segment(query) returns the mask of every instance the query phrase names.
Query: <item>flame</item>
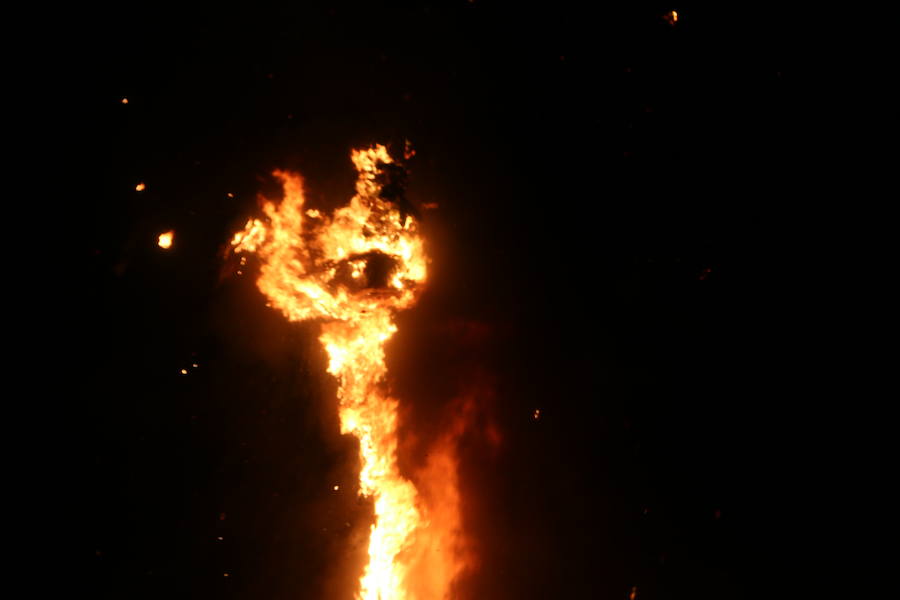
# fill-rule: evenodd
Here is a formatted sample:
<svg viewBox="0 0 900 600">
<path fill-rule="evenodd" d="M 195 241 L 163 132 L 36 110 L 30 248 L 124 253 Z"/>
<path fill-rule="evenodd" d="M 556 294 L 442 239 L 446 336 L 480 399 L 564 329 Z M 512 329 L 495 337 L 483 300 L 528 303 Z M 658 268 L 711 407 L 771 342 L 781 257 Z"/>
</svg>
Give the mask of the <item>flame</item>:
<svg viewBox="0 0 900 600">
<path fill-rule="evenodd" d="M 384 345 L 397 330 L 392 317 L 396 311 L 413 306 L 426 279 L 426 254 L 417 223 L 382 195 L 385 173 L 393 161 L 382 144 L 350 153 L 358 175 L 355 194 L 347 206 L 336 209 L 331 216 L 314 209 L 304 210 L 303 180 L 299 175 L 284 171 L 274 171 L 284 188 L 282 203 L 263 202 L 264 219 L 250 219 L 232 240 L 235 252 L 255 252 L 261 261 L 258 285 L 273 307 L 279 309 L 291 321 L 322 320 L 320 340 L 329 358 L 327 370 L 337 379 L 341 431 L 358 437 L 361 462 L 359 493 L 374 500 L 375 523 L 371 527 L 367 564 L 359 582 L 358 600 L 441 600 L 447 597 L 450 579 L 459 569 L 440 567 L 439 582 L 420 593 L 423 546 L 435 547 L 435 536 L 449 523 L 423 501 L 413 483 L 401 475 L 397 461 L 397 401 L 389 396 L 385 387 L 386 367 Z M 447 469 L 452 459 L 444 457 L 440 466 Z M 446 479 L 446 470 L 440 470 L 436 477 Z M 449 518 L 454 528 L 459 516 Z M 449 548 L 441 560 L 452 554 Z M 458 501 L 451 507 L 458 512 Z"/>
<path fill-rule="evenodd" d="M 168 249 L 172 247 L 174 236 L 174 230 L 169 230 L 169 231 L 159 234 L 158 239 L 158 246 L 163 249 Z"/>
</svg>

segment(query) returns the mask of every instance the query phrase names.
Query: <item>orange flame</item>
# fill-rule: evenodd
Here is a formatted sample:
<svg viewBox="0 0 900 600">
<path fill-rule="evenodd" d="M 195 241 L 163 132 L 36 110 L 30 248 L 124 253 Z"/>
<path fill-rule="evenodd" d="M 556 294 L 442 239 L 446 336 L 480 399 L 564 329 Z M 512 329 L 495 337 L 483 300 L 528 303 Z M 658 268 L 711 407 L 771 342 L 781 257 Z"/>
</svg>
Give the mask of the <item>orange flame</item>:
<svg viewBox="0 0 900 600">
<path fill-rule="evenodd" d="M 159 234 L 158 239 L 158 246 L 163 249 L 168 249 L 172 246 L 174 238 L 174 230 L 170 230 Z"/>
<path fill-rule="evenodd" d="M 267 200 L 262 207 L 267 219 L 252 219 L 231 240 L 236 252 L 255 252 L 261 260 L 258 286 L 274 307 L 282 311 L 290 321 L 322 319 L 320 340 L 329 356 L 328 372 L 337 378 L 341 432 L 358 437 L 361 458 L 360 493 L 374 500 L 375 523 L 371 527 L 367 564 L 359 582 L 358 600 L 441 600 L 447 596 L 454 569 L 441 566 L 438 584 L 428 584 L 422 593 L 419 574 L 422 570 L 423 545 L 434 546 L 436 533 L 448 523 L 444 517 L 440 525 L 429 520 L 431 515 L 414 485 L 400 474 L 397 461 L 397 401 L 387 394 L 384 345 L 397 329 L 392 317 L 395 311 L 413 306 L 425 280 L 427 259 L 416 222 L 381 196 L 384 167 L 394 162 L 384 146 L 378 145 L 372 148 L 352 151 L 351 158 L 358 172 L 356 192 L 349 204 L 334 211 L 331 217 L 315 209 L 306 210 L 301 176 L 280 170 L 273 173 L 283 184 L 284 198 L 278 206 Z M 456 526 L 458 515 L 449 520 Z"/>
</svg>

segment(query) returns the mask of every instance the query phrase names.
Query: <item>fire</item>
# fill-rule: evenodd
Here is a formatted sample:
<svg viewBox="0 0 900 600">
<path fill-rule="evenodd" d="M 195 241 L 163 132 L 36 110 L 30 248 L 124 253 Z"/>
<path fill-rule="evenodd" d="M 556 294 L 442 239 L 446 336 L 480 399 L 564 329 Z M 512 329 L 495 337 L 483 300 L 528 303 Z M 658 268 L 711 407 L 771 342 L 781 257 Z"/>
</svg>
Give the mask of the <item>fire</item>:
<svg viewBox="0 0 900 600">
<path fill-rule="evenodd" d="M 337 379 L 341 433 L 350 433 L 359 439 L 361 470 L 359 476 L 360 493 L 374 500 L 375 523 L 371 527 L 367 564 L 359 582 L 358 600 L 441 600 L 447 596 L 450 580 L 460 569 L 443 568 L 444 580 L 422 592 L 421 574 L 429 569 L 422 565 L 423 545 L 433 545 L 446 526 L 421 498 L 414 484 L 400 474 L 397 461 L 397 402 L 386 391 L 385 344 L 398 329 L 393 320 L 394 312 L 413 306 L 426 279 L 427 259 L 417 222 L 394 202 L 398 183 L 390 178 L 400 170 L 383 145 L 350 153 L 358 175 L 355 194 L 347 205 L 337 209 L 330 216 L 312 208 L 306 211 L 302 177 L 286 171 L 273 172 L 283 185 L 284 197 L 279 205 L 266 201 L 262 207 L 266 219 L 252 219 L 231 240 L 236 252 L 255 252 L 261 261 L 258 285 L 273 307 L 279 309 L 291 321 L 322 320 L 320 340 L 329 358 L 327 370 Z M 442 560 L 452 553 L 449 547 Z"/>
<path fill-rule="evenodd" d="M 168 249 L 172 247 L 174 236 L 174 230 L 169 230 L 169 231 L 159 234 L 158 239 L 158 246 L 163 249 Z"/>
</svg>

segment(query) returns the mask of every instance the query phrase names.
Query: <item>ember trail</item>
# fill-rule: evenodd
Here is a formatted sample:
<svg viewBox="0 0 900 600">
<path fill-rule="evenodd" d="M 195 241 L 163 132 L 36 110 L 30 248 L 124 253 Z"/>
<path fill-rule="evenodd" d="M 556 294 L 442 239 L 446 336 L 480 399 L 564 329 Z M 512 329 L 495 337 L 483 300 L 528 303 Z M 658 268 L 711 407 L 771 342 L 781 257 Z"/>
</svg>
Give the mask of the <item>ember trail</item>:
<svg viewBox="0 0 900 600">
<path fill-rule="evenodd" d="M 424 600 L 422 592 L 411 594 L 410 589 L 424 589 L 417 573 L 429 572 L 428 597 L 440 600 L 446 596 L 451 578 L 459 569 L 422 564 L 420 546 L 440 544 L 442 524 L 431 521 L 413 483 L 400 475 L 397 462 L 397 401 L 388 395 L 384 382 L 386 371 L 384 344 L 397 329 L 393 321 L 393 312 L 413 306 L 425 279 L 427 258 L 412 209 L 403 198 L 406 171 L 392 159 L 383 145 L 372 148 L 352 151 L 351 158 L 358 173 L 355 195 L 346 206 L 336 209 L 330 217 L 314 209 L 304 210 L 303 181 L 299 175 L 282 171 L 273 173 L 283 183 L 284 197 L 279 205 L 267 201 L 263 207 L 266 219 L 252 219 L 231 240 L 236 252 L 255 252 L 261 261 L 258 287 L 290 321 L 322 320 L 320 340 L 329 356 L 328 372 L 337 378 L 341 432 L 358 437 L 361 458 L 360 493 L 374 500 L 375 523 L 371 527 L 367 564 L 359 582 L 358 600 Z M 434 553 L 446 564 L 448 553 Z M 435 572 L 444 580 L 434 582 Z"/>
</svg>

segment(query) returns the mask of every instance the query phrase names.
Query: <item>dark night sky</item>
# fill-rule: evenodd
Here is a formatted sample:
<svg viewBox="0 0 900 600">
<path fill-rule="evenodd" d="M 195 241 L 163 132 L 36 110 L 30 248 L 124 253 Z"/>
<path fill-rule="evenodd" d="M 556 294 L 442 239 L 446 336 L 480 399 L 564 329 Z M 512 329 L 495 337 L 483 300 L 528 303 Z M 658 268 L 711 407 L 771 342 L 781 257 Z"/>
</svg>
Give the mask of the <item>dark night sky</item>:
<svg viewBox="0 0 900 600">
<path fill-rule="evenodd" d="M 453 398 L 468 393 L 480 398 L 478 424 L 460 440 L 467 524 L 480 549 L 482 568 L 460 586 L 460 600 L 626 598 L 633 589 L 646 600 L 770 598 L 793 558 L 784 499 L 797 480 L 788 452 L 800 401 L 776 385 L 790 355 L 793 304 L 784 296 L 783 225 L 800 178 L 792 169 L 800 150 L 802 103 L 789 17 L 774 12 L 762 20 L 746 10 L 636 3 L 632 9 L 590 12 L 576 3 L 461 2 L 317 6 L 174 12 L 149 5 L 117 14 L 86 14 L 74 42 L 86 57 L 73 67 L 90 132 L 92 214 L 82 253 L 92 353 L 83 392 L 90 408 L 89 536 L 84 545 L 94 564 L 92 598 L 346 598 L 369 509 L 349 493 L 334 493 L 332 485 L 352 486 L 354 443 L 338 435 L 333 393 L 312 324 L 289 325 L 265 304 L 250 275 L 236 276 L 221 255 L 223 246 L 256 208 L 257 192 L 272 189 L 272 169 L 296 169 L 306 177 L 311 203 L 344 203 L 353 192 L 349 149 L 374 142 L 415 143 L 409 194 L 413 203 L 437 202 L 424 222 L 434 260 L 430 284 L 417 307 L 399 317 L 400 331 L 388 346 L 392 385 L 404 408 L 404 433 L 431 434 Z M 167 253 L 156 247 L 156 235 L 174 228 L 176 246 Z M 489 425 L 502 437 L 496 448 L 483 435 Z M 681 17 L 674 27 L 662 17 L 674 7 Z"/>
</svg>

